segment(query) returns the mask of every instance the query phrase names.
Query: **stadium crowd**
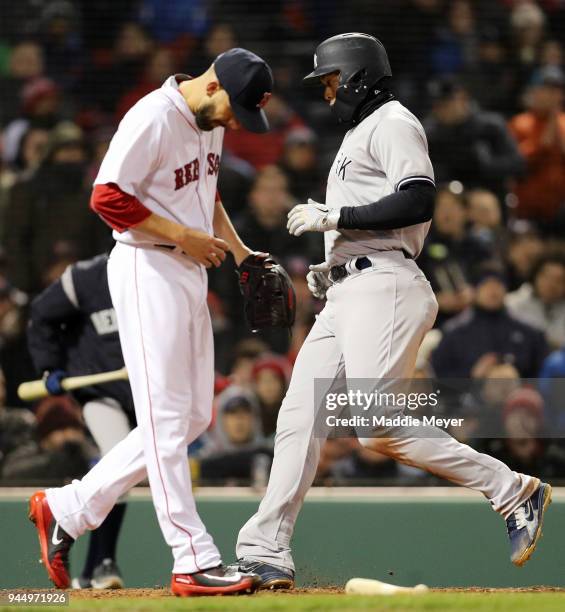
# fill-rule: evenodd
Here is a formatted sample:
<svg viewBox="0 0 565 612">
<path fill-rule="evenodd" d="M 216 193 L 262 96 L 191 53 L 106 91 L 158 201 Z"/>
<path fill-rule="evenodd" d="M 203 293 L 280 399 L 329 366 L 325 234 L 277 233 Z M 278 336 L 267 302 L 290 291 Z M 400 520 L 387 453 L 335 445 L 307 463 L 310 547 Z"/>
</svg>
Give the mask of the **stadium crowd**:
<svg viewBox="0 0 565 612">
<path fill-rule="evenodd" d="M 548 423 L 556 435 L 565 429 L 565 412 L 550 378 L 565 378 L 565 58 L 565 3 L 554 0 L 401 0 L 395 2 L 286 0 L 263 2 L 179 0 L 18 1 L 0 0 L 0 370 L 0 483 L 61 482 L 81 475 L 98 456 L 75 401 L 69 396 L 49 397 L 35 406 L 24 405 L 16 395 L 18 383 L 38 377 L 28 354 L 25 335 L 29 301 L 63 273 L 69 264 L 112 249 L 111 231 L 88 207 L 92 182 L 118 122 L 133 104 L 175 72 L 200 74 L 221 51 L 243 45 L 265 57 L 274 69 L 276 93 L 265 109 L 273 130 L 265 135 L 227 131 L 218 183 L 222 199 L 244 241 L 254 249 L 271 252 L 285 265 L 296 287 L 298 310 L 291 336 L 283 330 L 253 335 L 242 326 L 242 304 L 232 261 L 210 272 L 208 300 L 216 339 L 216 415 L 210 430 L 188 449 L 194 476 L 202 482 L 217 484 L 251 482 L 260 487 L 267 479 L 278 410 L 299 348 L 323 304 L 310 295 L 305 278 L 309 264 L 323 260 L 322 240 L 316 233 L 294 238 L 286 231 L 287 210 L 310 197 L 323 202 L 327 172 L 344 132 L 333 120 L 318 92 L 300 86 L 317 42 L 340 31 L 361 30 L 376 35 L 387 46 L 393 70 L 392 91 L 424 122 L 438 187 L 433 225 L 418 261 L 435 290 L 440 308 L 436 326 L 422 344 L 415 375 L 482 380 L 482 400 L 492 406 L 507 439 L 481 439 L 471 427 L 465 439 L 507 462 L 512 468 L 546 478 L 565 479 L 565 441 L 547 436 Z M 317 473 L 319 484 L 434 483 L 434 478 L 362 448 L 353 438 L 328 441 Z M 473 402 L 462 402 L 461 413 L 473 420 Z M 522 379 L 538 379 L 544 384 L 528 385 Z"/>
</svg>

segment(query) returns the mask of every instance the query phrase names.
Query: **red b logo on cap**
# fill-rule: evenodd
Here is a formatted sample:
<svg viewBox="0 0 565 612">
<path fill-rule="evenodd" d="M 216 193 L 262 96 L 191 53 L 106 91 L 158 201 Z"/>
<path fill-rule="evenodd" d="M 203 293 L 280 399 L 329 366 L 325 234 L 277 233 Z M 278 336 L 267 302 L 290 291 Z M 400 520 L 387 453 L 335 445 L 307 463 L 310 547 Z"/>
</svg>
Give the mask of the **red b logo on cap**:
<svg viewBox="0 0 565 612">
<path fill-rule="evenodd" d="M 264 108 L 272 96 L 272 94 L 268 92 L 265 92 L 262 98 L 258 104 L 257 103 L 257 108 Z"/>
</svg>

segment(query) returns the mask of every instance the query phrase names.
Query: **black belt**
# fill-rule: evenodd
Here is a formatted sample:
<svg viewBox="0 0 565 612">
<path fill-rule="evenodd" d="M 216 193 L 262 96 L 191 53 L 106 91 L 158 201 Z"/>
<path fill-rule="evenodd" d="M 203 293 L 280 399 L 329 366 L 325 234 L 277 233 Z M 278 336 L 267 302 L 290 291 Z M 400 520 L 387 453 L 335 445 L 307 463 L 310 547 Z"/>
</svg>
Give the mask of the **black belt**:
<svg viewBox="0 0 565 612">
<path fill-rule="evenodd" d="M 165 244 L 153 244 L 154 247 L 168 250 L 173 251 L 177 249 L 177 247 L 173 245 Z M 180 251 L 181 254 L 186 256 L 187 254 L 186 252 L 182 251 Z"/>
<path fill-rule="evenodd" d="M 334 266 L 330 269 L 329 276 L 330 280 L 334 283 L 339 282 L 351 274 L 346 268 L 346 264 L 343 264 Z M 373 264 L 369 258 L 365 256 L 355 259 L 354 267 L 359 271 L 371 267 Z M 413 256 L 407 251 L 404 249 L 400 249 L 406 259 L 413 259 Z"/>
</svg>

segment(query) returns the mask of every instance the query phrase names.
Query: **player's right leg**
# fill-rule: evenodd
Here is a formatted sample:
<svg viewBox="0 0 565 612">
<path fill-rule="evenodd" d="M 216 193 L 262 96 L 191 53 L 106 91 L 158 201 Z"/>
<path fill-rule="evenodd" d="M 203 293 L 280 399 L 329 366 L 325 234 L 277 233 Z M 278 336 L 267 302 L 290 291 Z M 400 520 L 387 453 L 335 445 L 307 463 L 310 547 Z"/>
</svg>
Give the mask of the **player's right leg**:
<svg viewBox="0 0 565 612">
<path fill-rule="evenodd" d="M 67 588 L 70 583 L 68 553 L 75 539 L 88 530 L 96 529 L 104 520 L 116 502 L 124 493 L 144 479 L 146 474 L 140 431 L 136 428 L 97 463 L 80 481 L 76 480 L 66 486 L 37 492 L 30 498 L 29 515 L 37 529 L 43 563 L 53 583 L 60 588 Z"/>
<path fill-rule="evenodd" d="M 100 526 L 90 534 L 87 554 L 81 574 L 72 580 L 73 588 L 82 589 L 86 588 L 107 589 L 123 588 L 124 584 L 116 559 L 116 548 L 127 505 L 126 500 L 127 496 L 119 499 Z M 101 397 L 88 401 L 83 407 L 83 413 L 84 421 L 99 449 L 101 456 L 105 455 L 117 444 L 128 435 L 131 429 L 131 425 L 128 417 L 117 400 L 109 397 Z"/>
<path fill-rule="evenodd" d="M 259 574 L 263 580 L 261 588 L 290 588 L 293 584 L 294 568 L 290 545 L 295 523 L 305 496 L 313 481 L 318 465 L 321 446 L 324 441 L 323 435 L 315 429 L 316 411 L 314 400 L 314 379 L 326 379 L 331 380 L 343 378 L 344 371 L 341 353 L 333 335 L 331 308 L 327 306 L 318 318 L 299 352 L 293 371 L 290 385 L 279 412 L 273 462 L 267 490 L 256 514 L 250 518 L 240 531 L 237 543 L 236 554 L 242 568 Z"/>
</svg>

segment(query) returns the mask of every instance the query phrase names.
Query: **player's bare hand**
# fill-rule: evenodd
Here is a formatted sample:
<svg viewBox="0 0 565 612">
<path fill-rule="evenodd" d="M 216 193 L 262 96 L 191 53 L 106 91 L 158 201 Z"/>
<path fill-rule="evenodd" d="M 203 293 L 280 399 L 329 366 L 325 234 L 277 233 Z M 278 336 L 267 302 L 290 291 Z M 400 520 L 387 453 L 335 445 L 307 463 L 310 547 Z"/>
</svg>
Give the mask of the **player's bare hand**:
<svg viewBox="0 0 565 612">
<path fill-rule="evenodd" d="M 329 208 L 324 204 L 319 203 L 311 199 L 307 199 L 309 203 L 295 206 L 288 214 L 288 219 L 287 228 L 290 234 L 297 236 L 301 235 L 307 231 L 313 231 L 322 232 L 337 229 L 340 214 L 339 210 Z"/>
<path fill-rule="evenodd" d="M 219 267 L 226 257 L 226 254 L 229 250 L 229 246 L 224 240 L 197 230 L 187 229 L 179 245 L 183 250 L 187 254 L 203 265 L 207 268 L 213 267 Z"/>
</svg>

